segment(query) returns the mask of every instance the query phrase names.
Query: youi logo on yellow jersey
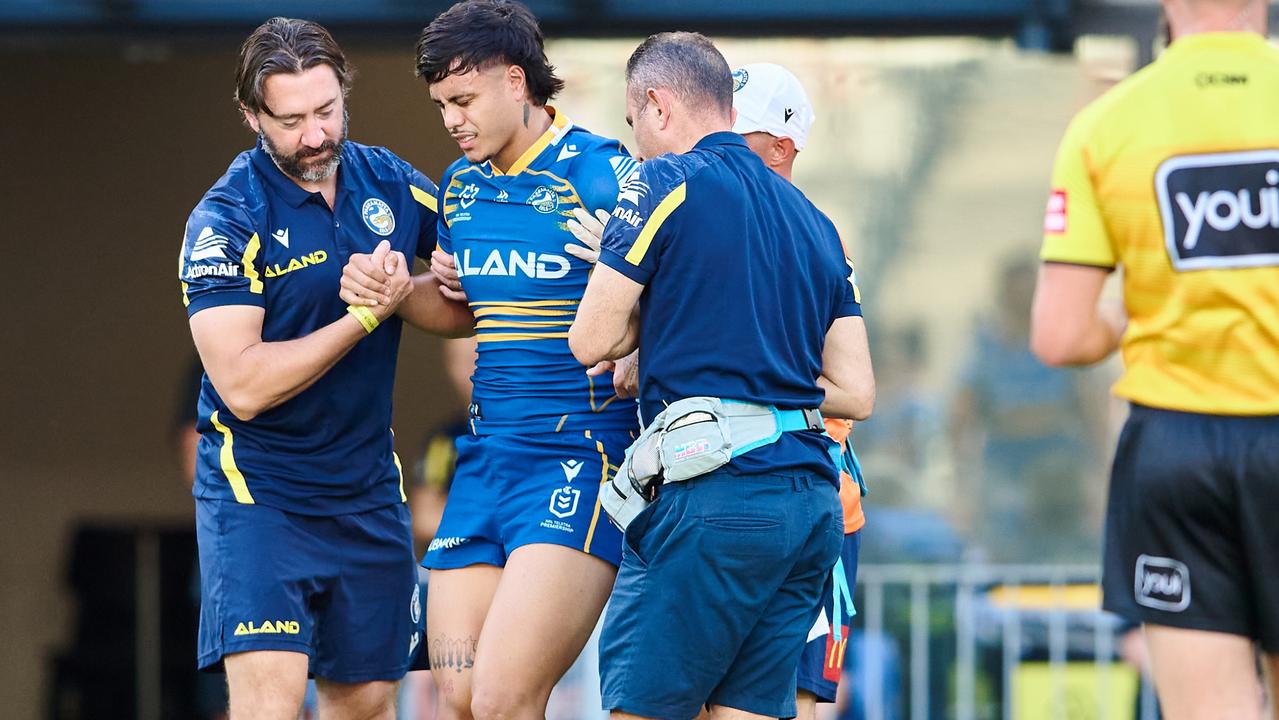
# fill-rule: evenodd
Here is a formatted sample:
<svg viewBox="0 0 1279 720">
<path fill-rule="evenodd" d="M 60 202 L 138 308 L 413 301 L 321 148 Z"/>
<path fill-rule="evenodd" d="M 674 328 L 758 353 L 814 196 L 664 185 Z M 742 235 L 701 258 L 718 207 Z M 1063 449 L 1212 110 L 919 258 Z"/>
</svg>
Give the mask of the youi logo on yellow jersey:
<svg viewBox="0 0 1279 720">
<path fill-rule="evenodd" d="M 1279 265 L 1279 149 L 1177 156 L 1164 161 L 1156 171 L 1155 184 L 1167 248 L 1173 267 L 1179 271 Z"/>
</svg>

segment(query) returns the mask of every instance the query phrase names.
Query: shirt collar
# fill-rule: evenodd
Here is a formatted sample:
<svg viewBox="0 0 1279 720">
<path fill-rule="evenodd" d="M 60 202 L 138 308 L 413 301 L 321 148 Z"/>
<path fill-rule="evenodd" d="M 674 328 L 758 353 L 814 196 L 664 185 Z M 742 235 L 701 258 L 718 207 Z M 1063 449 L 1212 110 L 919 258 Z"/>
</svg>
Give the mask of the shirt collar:
<svg viewBox="0 0 1279 720">
<path fill-rule="evenodd" d="M 300 207 L 313 193 L 304 189 L 281 171 L 265 150 L 262 139 L 259 138 L 255 147 L 251 154 L 251 159 L 260 174 L 273 191 L 287 203 L 294 208 Z"/>
<path fill-rule="evenodd" d="M 505 171 L 499 168 L 491 161 L 488 164 L 494 175 L 515 175 L 527 169 L 547 147 L 557 143 L 574 124 L 565 114 L 558 112 L 551 104 L 544 107 L 552 117 L 552 123 L 544 133 Z"/>
<path fill-rule="evenodd" d="M 746 147 L 745 141 L 740 134 L 729 131 L 719 131 L 707 135 L 697 142 L 693 149 L 702 149 L 720 145 L 738 145 Z"/>
</svg>

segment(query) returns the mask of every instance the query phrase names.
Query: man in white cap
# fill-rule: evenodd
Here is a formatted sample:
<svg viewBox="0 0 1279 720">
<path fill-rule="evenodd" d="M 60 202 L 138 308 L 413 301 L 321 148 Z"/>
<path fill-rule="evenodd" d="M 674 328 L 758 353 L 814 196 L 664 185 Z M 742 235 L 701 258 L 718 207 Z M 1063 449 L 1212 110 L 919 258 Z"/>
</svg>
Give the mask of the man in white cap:
<svg viewBox="0 0 1279 720">
<path fill-rule="evenodd" d="M 732 130 L 742 135 L 750 148 L 772 169 L 788 180 L 792 180 L 792 167 L 796 155 L 804 149 L 815 115 L 804 89 L 796 77 L 782 66 L 770 63 L 753 63 L 737 68 L 732 75 L 734 84 L 733 105 L 737 115 Z"/>
<path fill-rule="evenodd" d="M 851 589 L 855 583 L 861 529 L 866 522 L 861 505 L 862 484 L 860 469 L 852 452 L 849 438 L 852 422 L 846 419 L 826 418 L 825 423 L 829 434 L 844 446 L 840 483 L 840 497 L 844 515 L 845 540 L 840 556 L 827 581 L 819 613 L 800 659 L 797 676 L 797 718 L 810 720 L 816 717 L 816 702 L 834 703 L 841 676 L 850 620 L 854 612 Z M 732 74 L 734 84 L 733 105 L 736 112 L 733 131 L 741 134 L 750 148 L 771 169 L 792 183 L 793 162 L 804 146 L 816 115 L 799 80 L 784 67 L 770 63 L 754 63 L 737 68 Z"/>
</svg>

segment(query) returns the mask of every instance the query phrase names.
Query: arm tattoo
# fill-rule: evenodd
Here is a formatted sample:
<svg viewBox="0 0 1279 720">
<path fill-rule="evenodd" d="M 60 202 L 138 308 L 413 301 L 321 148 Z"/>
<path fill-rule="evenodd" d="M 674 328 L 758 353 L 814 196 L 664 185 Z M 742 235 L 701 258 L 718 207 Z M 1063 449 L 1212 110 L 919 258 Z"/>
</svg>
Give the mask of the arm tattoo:
<svg viewBox="0 0 1279 720">
<path fill-rule="evenodd" d="M 477 642 L 475 637 L 459 638 L 445 637 L 434 638 L 430 643 L 429 659 L 432 668 L 446 668 L 453 669 L 459 673 L 465 670 L 469 670 L 473 667 Z"/>
</svg>

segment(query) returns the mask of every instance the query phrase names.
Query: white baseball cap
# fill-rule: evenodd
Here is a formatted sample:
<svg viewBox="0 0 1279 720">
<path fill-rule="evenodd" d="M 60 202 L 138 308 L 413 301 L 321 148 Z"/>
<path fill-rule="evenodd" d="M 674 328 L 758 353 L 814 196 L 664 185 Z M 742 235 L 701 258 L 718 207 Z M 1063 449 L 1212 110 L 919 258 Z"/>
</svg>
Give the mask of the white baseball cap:
<svg viewBox="0 0 1279 720">
<path fill-rule="evenodd" d="M 734 84 L 733 105 L 738 114 L 732 130 L 740 134 L 763 131 L 779 138 L 786 137 L 793 141 L 797 150 L 802 150 L 815 117 L 814 111 L 802 86 L 796 77 L 782 66 L 771 63 L 752 63 L 735 69 L 732 74 Z"/>
</svg>

